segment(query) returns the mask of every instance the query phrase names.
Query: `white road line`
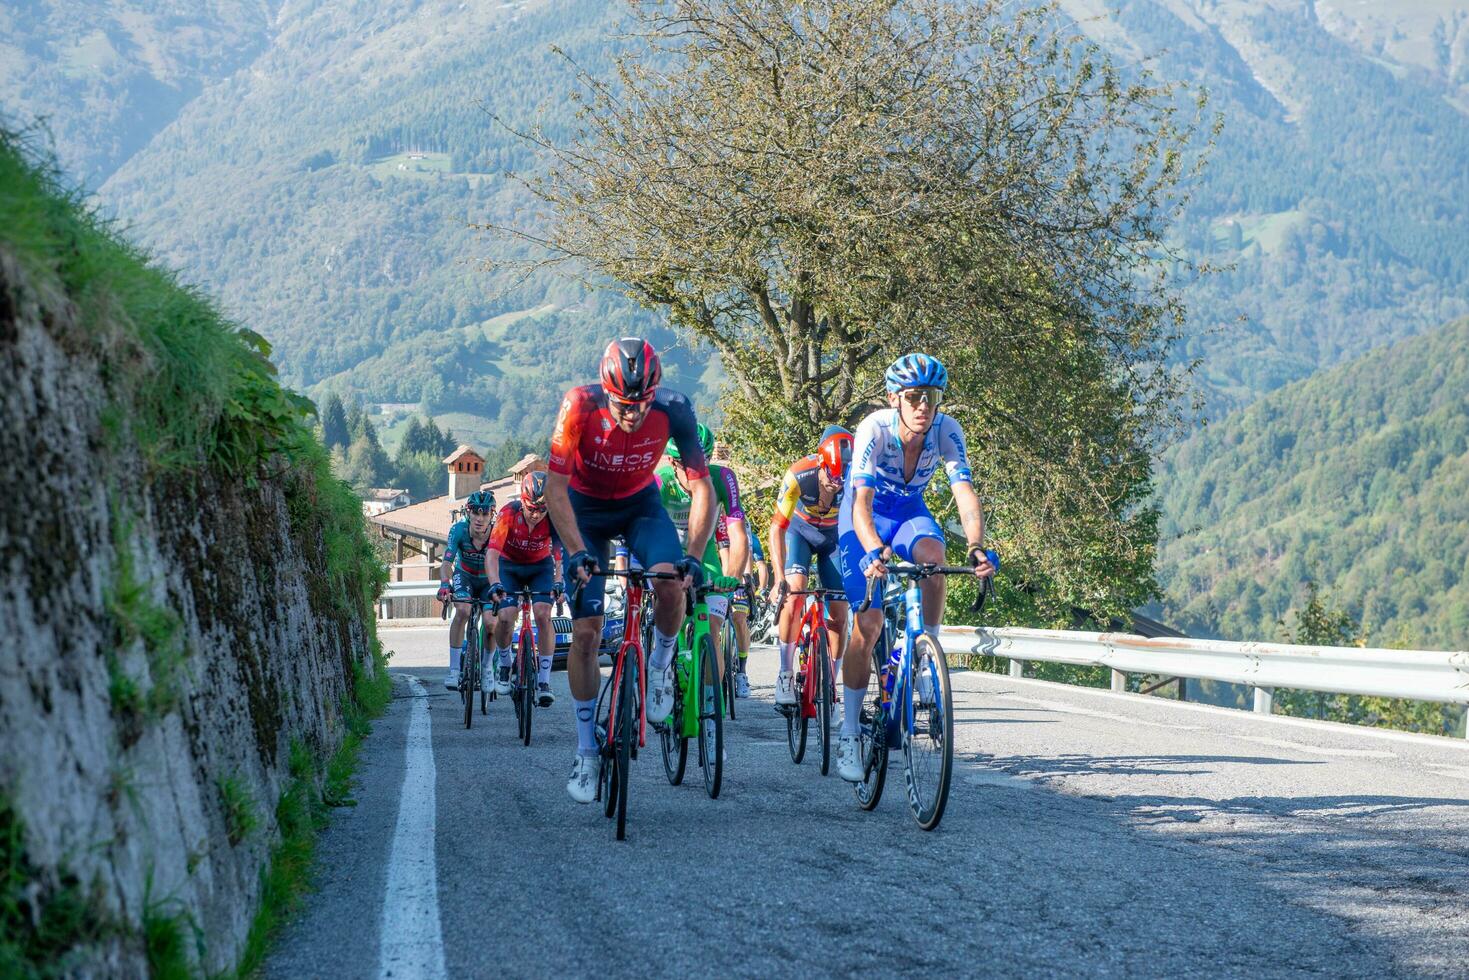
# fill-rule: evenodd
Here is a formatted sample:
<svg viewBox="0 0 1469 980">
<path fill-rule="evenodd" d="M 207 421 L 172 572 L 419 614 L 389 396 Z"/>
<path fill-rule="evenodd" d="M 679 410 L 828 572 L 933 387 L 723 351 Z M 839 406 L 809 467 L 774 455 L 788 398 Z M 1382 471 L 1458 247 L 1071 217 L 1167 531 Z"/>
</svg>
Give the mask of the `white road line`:
<svg viewBox="0 0 1469 980">
<path fill-rule="evenodd" d="M 405 748 L 405 769 L 397 821 L 389 858 L 380 933 L 380 978 L 398 980 L 442 980 L 446 975 L 437 893 L 435 844 L 436 780 L 426 688 L 414 676 L 407 677 L 413 696 Z"/>
</svg>

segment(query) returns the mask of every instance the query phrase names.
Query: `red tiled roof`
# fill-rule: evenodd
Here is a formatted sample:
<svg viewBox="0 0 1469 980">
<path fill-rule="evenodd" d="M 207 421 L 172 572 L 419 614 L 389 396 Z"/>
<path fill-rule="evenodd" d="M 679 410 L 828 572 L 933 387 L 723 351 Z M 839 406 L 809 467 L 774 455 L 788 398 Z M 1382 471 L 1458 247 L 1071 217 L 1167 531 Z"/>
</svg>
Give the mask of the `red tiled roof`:
<svg viewBox="0 0 1469 980">
<path fill-rule="evenodd" d="M 464 506 L 464 498 L 451 498 L 447 494 L 371 517 L 371 522 L 390 531 L 442 545 L 447 543 L 448 530 Z M 514 492 L 515 479 L 507 478 L 495 482 L 482 484 L 480 488 L 490 490 L 502 505 Z"/>
</svg>

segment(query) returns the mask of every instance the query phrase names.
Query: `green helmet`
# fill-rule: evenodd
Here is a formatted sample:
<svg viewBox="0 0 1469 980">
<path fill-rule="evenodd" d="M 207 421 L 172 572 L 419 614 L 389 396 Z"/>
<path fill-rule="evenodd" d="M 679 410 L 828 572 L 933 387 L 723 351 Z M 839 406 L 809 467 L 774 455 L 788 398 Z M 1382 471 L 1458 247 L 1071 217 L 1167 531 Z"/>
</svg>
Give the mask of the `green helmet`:
<svg viewBox="0 0 1469 980">
<path fill-rule="evenodd" d="M 707 462 L 712 455 L 715 440 L 712 431 L 702 423 L 698 423 L 696 431 L 698 441 Z M 675 442 L 671 441 L 666 446 L 665 451 L 669 458 L 676 461 L 681 460 L 681 454 Z"/>
</svg>

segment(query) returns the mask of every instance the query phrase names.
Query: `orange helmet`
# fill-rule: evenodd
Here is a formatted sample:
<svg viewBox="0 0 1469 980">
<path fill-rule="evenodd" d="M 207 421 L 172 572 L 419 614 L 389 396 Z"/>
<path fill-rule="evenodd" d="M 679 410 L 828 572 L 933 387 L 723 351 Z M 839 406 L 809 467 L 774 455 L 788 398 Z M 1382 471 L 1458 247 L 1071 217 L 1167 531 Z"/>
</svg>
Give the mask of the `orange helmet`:
<svg viewBox="0 0 1469 980">
<path fill-rule="evenodd" d="M 850 431 L 840 426 L 833 425 L 827 427 L 822 436 L 817 453 L 822 469 L 832 478 L 838 480 L 844 479 L 851 461 L 854 444 L 854 437 Z"/>
</svg>

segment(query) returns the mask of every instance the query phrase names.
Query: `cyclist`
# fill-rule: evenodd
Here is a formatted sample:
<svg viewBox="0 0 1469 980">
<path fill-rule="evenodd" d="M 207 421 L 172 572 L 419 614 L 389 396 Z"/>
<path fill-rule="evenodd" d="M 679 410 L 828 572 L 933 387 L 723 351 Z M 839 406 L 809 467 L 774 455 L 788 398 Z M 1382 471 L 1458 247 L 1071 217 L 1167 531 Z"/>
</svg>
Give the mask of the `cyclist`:
<svg viewBox="0 0 1469 980">
<path fill-rule="evenodd" d="M 632 556 L 651 572 L 680 572 L 683 581 L 654 579 L 654 642 L 650 651 L 646 717 L 655 723 L 665 720 L 673 708 L 672 665 L 677 637 L 684 618 L 684 589 L 702 580 L 701 554 L 714 527 L 714 490 L 697 436 L 695 411 L 686 396 L 660 386 L 662 365 L 652 346 L 641 338 L 624 338 L 608 344 L 600 364 L 600 383 L 572 388 L 564 398 L 552 437 L 545 497 L 550 517 L 566 549 L 565 579 L 576 588 L 572 599 L 573 635 L 567 674 L 575 707 L 578 748 L 567 790 L 575 801 L 588 804 L 595 796 L 597 742 L 595 731 L 599 674 L 597 656 L 602 633 L 605 578 L 612 538 L 623 537 Z M 663 507 L 652 474 L 670 439 L 682 454 L 691 500 L 687 540 L 692 554 L 685 554 L 674 524 Z"/>
<path fill-rule="evenodd" d="M 925 505 L 924 491 L 941 462 L 944 466 L 966 539 L 967 557 L 980 578 L 995 572 L 983 550 L 984 520 L 979 499 L 973 488 L 964 437 L 959 422 L 937 410 L 947 386 L 947 371 L 937 359 L 917 352 L 899 357 L 884 373 L 890 408 L 873 412 L 860 423 L 855 438 L 854 461 L 839 516 L 840 553 L 848 600 L 859 603 L 867 594 L 869 579 L 881 579 L 887 572 L 885 561 L 894 556 L 915 563 L 943 563 L 945 554 L 944 534 Z M 860 782 L 863 776 L 858 739 L 862 706 L 871 672 L 871 652 L 883 625 L 883 592 L 880 582 L 874 590 L 871 608 L 856 617 L 844 671 L 845 698 L 842 729 L 838 745 L 838 774 L 847 781 Z M 924 629 L 935 632 L 944 608 L 945 579 L 939 575 L 921 582 Z"/>
<path fill-rule="evenodd" d="M 708 463 L 707 468 L 715 490 L 716 510 L 729 539 L 728 549 L 730 566 L 742 568 L 748 560 L 749 549 L 737 478 L 729 467 Z M 675 445 L 671 445 L 664 451 L 671 465 L 659 467 L 655 475 L 660 487 L 661 500 L 688 548 L 691 499 L 688 490 L 692 477 L 683 465 L 681 450 Z M 712 594 L 705 599 L 709 617 L 709 629 L 719 673 L 723 672 L 722 626 L 728 612 L 728 596 Z M 725 569 L 721 558 L 717 535 L 709 541 L 702 553 L 705 577 L 723 576 Z M 712 454 L 714 443 L 713 433 L 701 423 L 697 427 L 698 442 L 705 460 Z"/>
<path fill-rule="evenodd" d="M 549 684 L 556 640 L 551 621 L 551 601 L 563 591 L 559 570 L 562 554 L 560 539 L 546 516 L 545 499 L 546 473 L 537 471 L 524 474 L 520 482 L 518 498 L 508 502 L 500 511 L 492 532 L 485 567 L 487 577 L 497 586 L 503 586 L 494 634 L 498 665 L 497 694 L 510 695 L 511 639 L 519 611 L 518 591 L 527 587 L 532 593 L 532 613 L 536 624 L 537 670 L 537 702 L 542 708 L 551 706 L 555 699 Z"/>
<path fill-rule="evenodd" d="M 494 604 L 489 596 L 494 583 L 485 575 L 485 564 L 490 542 L 495 502 L 492 492 L 481 490 L 470 494 L 465 503 L 466 517 L 460 519 L 451 527 L 440 572 L 440 586 L 437 595 L 439 602 L 454 601 L 455 613 L 450 626 L 450 667 L 445 679 L 445 687 L 450 690 L 459 689 L 461 657 L 466 640 L 465 634 L 470 615 L 469 601 L 477 598 L 486 604 L 483 608 L 483 622 L 487 630 L 494 625 Z M 482 667 L 489 662 L 487 657 L 482 657 Z"/>
<path fill-rule="evenodd" d="M 743 585 L 731 595 L 729 603 L 729 617 L 733 624 L 738 657 L 738 669 L 736 677 L 736 697 L 744 699 L 750 697 L 747 668 L 750 645 L 750 627 L 751 599 L 749 587 Z M 729 557 L 729 538 L 727 530 L 717 538 L 726 573 L 739 579 L 750 573 L 757 576 L 756 587 L 763 590 L 768 585 L 769 565 L 761 548 L 759 538 L 746 516 L 744 522 L 750 553 L 749 560 L 743 569 L 735 568 Z M 727 525 L 726 518 L 720 517 L 721 525 Z"/>
<path fill-rule="evenodd" d="M 838 561 L 838 514 L 844 499 L 844 483 L 852 460 L 853 434 L 843 426 L 831 425 L 823 433 L 816 452 L 795 461 L 785 473 L 770 526 L 770 545 L 775 567 L 783 570 L 785 587 L 796 592 L 806 588 L 814 563 L 823 587 L 836 589 L 843 580 Z M 780 662 L 775 695 L 777 705 L 794 705 L 793 652 L 801 625 L 796 615 L 798 603 L 786 603 L 781 610 L 778 626 L 778 646 Z M 833 650 L 839 670 L 846 643 L 848 615 L 848 602 L 830 601 L 828 620 L 828 650 Z M 771 602 L 779 602 L 772 585 Z"/>
</svg>

